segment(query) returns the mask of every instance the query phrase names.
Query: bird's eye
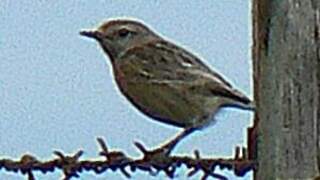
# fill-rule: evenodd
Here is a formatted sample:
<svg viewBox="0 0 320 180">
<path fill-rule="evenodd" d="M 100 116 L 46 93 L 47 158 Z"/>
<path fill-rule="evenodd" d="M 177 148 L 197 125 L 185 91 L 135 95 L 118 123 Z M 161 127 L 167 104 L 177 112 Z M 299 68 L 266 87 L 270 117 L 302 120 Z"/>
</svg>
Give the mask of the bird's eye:
<svg viewBox="0 0 320 180">
<path fill-rule="evenodd" d="M 118 31 L 118 35 L 121 37 L 125 37 L 128 36 L 129 32 L 130 33 L 128 29 L 121 29 Z"/>
</svg>

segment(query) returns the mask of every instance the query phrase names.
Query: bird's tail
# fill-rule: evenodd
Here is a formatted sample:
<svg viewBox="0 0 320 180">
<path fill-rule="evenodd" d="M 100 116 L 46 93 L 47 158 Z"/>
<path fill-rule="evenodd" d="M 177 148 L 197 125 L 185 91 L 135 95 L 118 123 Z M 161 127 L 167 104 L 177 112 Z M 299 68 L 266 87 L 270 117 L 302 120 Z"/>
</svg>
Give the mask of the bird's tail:
<svg viewBox="0 0 320 180">
<path fill-rule="evenodd" d="M 255 111 L 256 105 L 255 107 L 255 102 L 253 101 L 251 101 L 247 103 L 239 102 L 240 101 L 235 101 L 225 106 L 240 108 L 241 109 L 253 111 Z"/>
<path fill-rule="evenodd" d="M 232 94 L 234 95 L 229 97 L 233 100 L 229 103 L 231 104 L 227 104 L 226 106 L 234 107 L 246 110 L 249 110 L 254 111 L 256 106 L 255 107 L 255 102 L 251 100 L 245 95 L 239 91 L 235 89 L 232 89 Z"/>
</svg>

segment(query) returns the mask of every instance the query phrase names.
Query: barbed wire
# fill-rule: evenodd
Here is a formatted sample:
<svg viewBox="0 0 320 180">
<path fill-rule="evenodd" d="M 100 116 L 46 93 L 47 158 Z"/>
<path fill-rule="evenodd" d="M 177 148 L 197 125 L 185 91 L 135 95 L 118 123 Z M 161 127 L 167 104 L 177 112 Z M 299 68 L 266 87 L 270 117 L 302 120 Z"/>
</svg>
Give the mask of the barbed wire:
<svg viewBox="0 0 320 180">
<path fill-rule="evenodd" d="M 36 179 L 33 173 L 37 171 L 44 173 L 53 172 L 57 169 L 59 169 L 63 172 L 62 180 L 67 180 L 80 177 L 80 173 L 84 171 L 92 171 L 98 174 L 104 173 L 105 171 L 109 169 L 113 171 L 120 171 L 125 177 L 130 178 L 132 173 L 133 173 L 137 170 L 149 172 L 152 176 L 162 171 L 170 178 L 174 178 L 176 169 L 184 164 L 189 170 L 187 176 L 191 177 L 201 170 L 204 174 L 201 179 L 206 179 L 209 177 L 214 177 L 223 180 L 228 180 L 225 176 L 213 172 L 218 165 L 222 169 L 234 170 L 235 175 L 242 177 L 248 172 L 257 168 L 256 163 L 252 160 L 248 159 L 246 149 L 244 148 L 236 147 L 235 156 L 234 158 L 226 159 L 202 158 L 198 150 L 194 151 L 194 157 L 182 156 L 172 156 L 167 153 L 166 154 L 164 149 L 148 150 L 140 143 L 135 142 L 136 147 L 142 152 L 143 156 L 140 158 L 135 159 L 128 156 L 123 151 L 110 151 L 102 138 L 96 138 L 101 149 L 99 153 L 100 156 L 105 157 L 101 160 L 79 160 L 83 153 L 82 149 L 72 155 L 67 155 L 59 151 L 53 151 L 56 157 L 51 160 L 43 161 L 38 160 L 35 156 L 28 154 L 23 154 L 20 160 L 4 159 L 0 159 L 0 170 L 4 169 L 5 171 L 19 173 L 26 176 L 28 180 L 36 180 Z"/>
</svg>

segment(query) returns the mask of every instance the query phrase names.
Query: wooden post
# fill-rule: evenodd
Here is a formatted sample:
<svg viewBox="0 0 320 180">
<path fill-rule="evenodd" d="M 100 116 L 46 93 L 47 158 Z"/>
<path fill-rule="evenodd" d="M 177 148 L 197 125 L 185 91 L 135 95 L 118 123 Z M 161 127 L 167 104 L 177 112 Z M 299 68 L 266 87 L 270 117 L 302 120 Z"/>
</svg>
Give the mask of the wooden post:
<svg viewBox="0 0 320 180">
<path fill-rule="evenodd" d="M 255 179 L 261 180 L 290 179 L 312 179 L 319 176 L 319 169 L 320 151 L 319 147 L 320 141 L 320 110 L 319 106 L 320 98 L 319 94 L 320 88 L 320 45 L 319 36 L 320 32 L 319 28 L 320 22 L 320 0 L 253 0 L 252 11 L 253 9 L 253 43 L 254 90 L 257 107 L 256 119 L 257 125 L 257 134 L 256 145 L 257 149 L 255 154 L 258 164 L 258 169 L 255 173 Z"/>
</svg>

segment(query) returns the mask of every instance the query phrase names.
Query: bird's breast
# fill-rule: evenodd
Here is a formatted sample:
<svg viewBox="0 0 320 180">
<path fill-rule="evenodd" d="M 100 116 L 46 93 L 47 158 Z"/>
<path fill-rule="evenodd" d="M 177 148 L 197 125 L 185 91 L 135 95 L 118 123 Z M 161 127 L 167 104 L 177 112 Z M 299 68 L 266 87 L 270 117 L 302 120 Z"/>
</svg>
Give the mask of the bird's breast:
<svg viewBox="0 0 320 180">
<path fill-rule="evenodd" d="M 126 95 L 127 89 L 127 80 L 124 73 L 121 69 L 119 65 L 115 64 L 113 64 L 113 72 L 115 80 L 118 86 L 118 87 L 123 94 Z"/>
</svg>

